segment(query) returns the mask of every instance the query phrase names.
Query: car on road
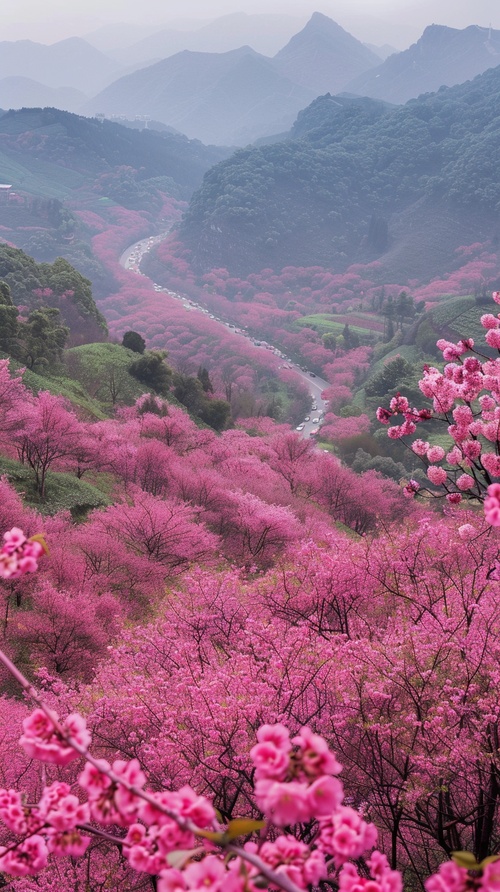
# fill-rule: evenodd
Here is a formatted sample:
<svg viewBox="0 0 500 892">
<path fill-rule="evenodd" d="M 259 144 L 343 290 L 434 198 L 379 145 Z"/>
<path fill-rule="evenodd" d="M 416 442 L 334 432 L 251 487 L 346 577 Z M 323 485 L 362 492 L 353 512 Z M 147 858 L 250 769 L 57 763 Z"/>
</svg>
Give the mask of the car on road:
<svg viewBox="0 0 500 892">
<path fill-rule="evenodd" d="M 296 431 L 300 431 L 304 430 L 305 425 L 303 424 L 301 424 L 296 427 Z"/>
<path fill-rule="evenodd" d="M 309 372 L 310 377 L 315 378 L 316 376 L 317 375 L 313 372 Z"/>
<path fill-rule="evenodd" d="M 315 424 L 319 424 L 320 422 L 320 421 L 319 417 L 316 417 L 312 419 L 312 423 Z"/>
<path fill-rule="evenodd" d="M 309 422 L 310 420 L 310 416 L 306 416 L 304 420 L 305 422 Z"/>
</svg>

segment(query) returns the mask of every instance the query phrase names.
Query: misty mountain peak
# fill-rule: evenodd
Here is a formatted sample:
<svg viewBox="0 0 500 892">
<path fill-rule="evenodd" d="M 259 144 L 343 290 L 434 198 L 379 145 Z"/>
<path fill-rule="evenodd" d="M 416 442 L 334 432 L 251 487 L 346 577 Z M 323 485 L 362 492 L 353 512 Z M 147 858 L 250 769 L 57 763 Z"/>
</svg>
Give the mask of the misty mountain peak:
<svg viewBox="0 0 500 892">
<path fill-rule="evenodd" d="M 287 45 L 274 57 L 274 61 L 281 73 L 297 83 L 315 91 L 318 95 L 326 92 L 339 93 L 356 72 L 360 74 L 378 65 L 380 60 L 378 56 L 329 17 L 316 11 L 302 30 L 291 38 Z"/>
<path fill-rule="evenodd" d="M 311 31 L 320 29 L 323 34 L 328 29 L 330 33 L 345 34 L 349 34 L 339 24 L 329 17 L 317 11 L 312 14 L 310 19 L 302 31 Z"/>
</svg>

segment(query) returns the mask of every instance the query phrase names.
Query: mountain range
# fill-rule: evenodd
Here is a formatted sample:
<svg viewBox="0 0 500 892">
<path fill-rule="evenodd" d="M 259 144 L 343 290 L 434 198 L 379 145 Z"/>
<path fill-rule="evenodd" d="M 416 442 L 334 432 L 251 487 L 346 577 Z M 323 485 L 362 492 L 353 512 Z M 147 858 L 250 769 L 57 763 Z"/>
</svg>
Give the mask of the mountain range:
<svg viewBox="0 0 500 892">
<path fill-rule="evenodd" d="M 325 15 L 315 12 L 303 29 L 270 59 L 249 47 L 218 54 L 184 51 L 115 81 L 82 107 L 84 113 L 124 114 L 128 117 L 146 114 L 204 142 L 241 145 L 287 130 L 298 112 L 319 95 L 345 92 L 398 104 L 445 85 L 452 86 L 475 76 L 500 62 L 500 32 L 475 26 L 460 30 L 437 25 L 428 26 L 418 41 L 407 50 L 390 55 L 382 64 L 378 55 Z"/>
<path fill-rule="evenodd" d="M 11 42 L 5 41 L 0 42 L 0 79 L 10 77 L 25 77 L 51 88 L 70 88 L 80 91 L 86 96 L 93 94 L 115 79 L 123 69 L 123 65 L 111 59 L 81 38 L 74 37 L 49 45 L 42 44 L 27 40 Z M 5 102 L 0 94 L 0 105 L 5 106 Z"/>
<path fill-rule="evenodd" d="M 272 132 L 283 131 L 290 128 L 299 110 L 309 103 L 316 94 L 313 90 L 298 86 L 278 72 L 270 60 L 248 47 L 219 54 L 184 51 L 121 79 L 110 86 L 84 107 L 86 113 L 119 113 L 131 118 L 141 113 L 167 123 L 191 138 L 197 138 L 208 144 L 241 145 Z"/>
<path fill-rule="evenodd" d="M 278 71 L 292 81 L 310 89 L 317 95 L 327 92 L 335 93 L 343 90 L 351 78 L 378 65 L 379 57 L 335 22 L 323 14 L 316 12 L 303 29 L 290 40 L 273 58 L 273 62 Z"/>
<path fill-rule="evenodd" d="M 378 64 L 380 58 L 326 16 L 315 13 L 303 29 L 272 59 L 257 53 L 249 47 L 218 54 L 184 51 L 117 80 L 84 106 L 83 111 L 89 114 L 99 112 L 124 114 L 128 117 L 145 114 L 167 123 L 194 138 L 210 143 L 243 145 L 263 136 L 289 129 L 299 110 L 311 102 L 319 93 L 341 91 L 354 76 Z"/>
<path fill-rule="evenodd" d="M 131 45 L 132 34 L 126 27 L 109 55 L 82 38 L 70 38 L 47 46 L 26 41 L 0 43 L 0 107 L 54 106 L 91 116 L 101 113 L 109 117 L 150 118 L 208 144 L 242 146 L 289 130 L 299 112 L 320 95 L 345 93 L 368 96 L 395 104 L 471 78 L 500 62 L 500 31 L 472 26 L 460 30 L 437 25 L 427 27 L 418 41 L 409 48 L 380 61 L 385 49 L 369 48 L 327 16 L 316 12 L 299 32 L 271 56 L 257 51 L 256 47 L 273 47 L 296 25 L 293 16 L 245 15 L 224 16 L 193 31 L 165 30 L 143 36 Z M 101 46 L 110 46 L 111 35 L 105 29 L 92 37 Z M 250 40 L 237 48 L 233 43 L 246 35 Z M 217 47 L 221 52 L 205 51 L 202 47 Z M 151 58 L 159 55 L 164 57 L 150 65 Z"/>
</svg>

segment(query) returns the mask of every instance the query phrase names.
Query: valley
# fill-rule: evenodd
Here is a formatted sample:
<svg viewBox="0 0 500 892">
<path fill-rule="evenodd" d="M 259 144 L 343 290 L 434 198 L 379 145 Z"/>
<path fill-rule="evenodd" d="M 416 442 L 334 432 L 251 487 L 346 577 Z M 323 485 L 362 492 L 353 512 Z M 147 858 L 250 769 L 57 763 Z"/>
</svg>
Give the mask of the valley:
<svg viewBox="0 0 500 892">
<path fill-rule="evenodd" d="M 112 10 L 111 0 L 77 0 L 64 10 L 47 0 L 41 12 L 2 11 L 0 36 L 0 889 L 20 892 L 498 892 L 500 848 L 500 89 L 500 14 L 493 0 L 476 0 L 474 24 L 463 4 L 355 0 L 314 9 L 306 0 L 290 5 L 187 0 L 179 10 L 153 0 Z"/>
<path fill-rule="evenodd" d="M 186 296 L 166 289 L 154 282 L 151 282 L 155 291 L 166 293 L 170 297 L 180 301 L 184 309 L 189 312 L 198 312 L 208 316 L 212 320 L 228 329 L 230 334 L 246 341 L 248 346 L 253 345 L 258 348 L 269 349 L 284 362 L 277 365 L 277 371 L 281 368 L 294 371 L 295 375 L 307 386 L 311 399 L 311 416 L 306 416 L 305 421 L 300 423 L 300 435 L 305 438 L 319 433 L 322 418 L 328 406 L 328 402 L 322 398 L 323 391 L 328 387 L 328 382 L 323 379 L 292 362 L 289 357 L 284 356 L 279 349 L 271 344 L 260 341 L 247 332 L 237 329 L 233 323 L 219 319 L 210 314 L 208 309 L 192 301 Z M 144 275 L 140 270 L 141 260 L 154 246 L 160 244 L 166 234 L 151 236 L 134 243 L 123 252 L 120 258 L 120 263 L 124 268 L 137 274 Z M 320 418 L 314 417 L 319 414 Z"/>
</svg>

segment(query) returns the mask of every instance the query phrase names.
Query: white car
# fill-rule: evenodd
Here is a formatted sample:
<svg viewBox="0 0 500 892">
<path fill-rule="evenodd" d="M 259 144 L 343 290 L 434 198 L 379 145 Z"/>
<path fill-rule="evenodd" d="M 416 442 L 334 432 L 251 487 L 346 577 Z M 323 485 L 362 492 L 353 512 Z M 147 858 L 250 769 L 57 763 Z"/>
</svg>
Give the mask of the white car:
<svg viewBox="0 0 500 892">
<path fill-rule="evenodd" d="M 313 418 L 312 421 L 313 424 L 319 424 L 320 422 L 320 421 L 319 417 L 315 417 L 317 418 Z"/>
<path fill-rule="evenodd" d="M 303 430 L 305 426 L 304 424 L 300 424 L 300 425 L 296 427 L 296 431 L 301 431 Z"/>
</svg>

